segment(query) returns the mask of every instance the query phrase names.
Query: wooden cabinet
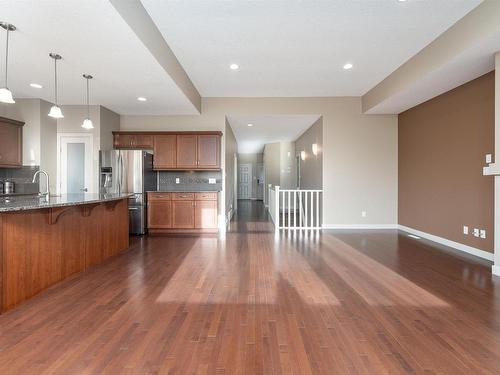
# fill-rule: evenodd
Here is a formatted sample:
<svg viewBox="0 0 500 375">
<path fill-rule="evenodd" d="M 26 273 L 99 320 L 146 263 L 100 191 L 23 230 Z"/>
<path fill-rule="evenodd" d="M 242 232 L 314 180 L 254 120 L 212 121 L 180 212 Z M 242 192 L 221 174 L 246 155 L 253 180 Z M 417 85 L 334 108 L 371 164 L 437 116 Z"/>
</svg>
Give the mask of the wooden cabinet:
<svg viewBox="0 0 500 375">
<path fill-rule="evenodd" d="M 218 229 L 218 192 L 204 192 L 200 193 L 184 192 L 167 193 L 159 192 L 150 192 L 148 195 L 148 228 L 150 233 L 216 233 Z"/>
<path fill-rule="evenodd" d="M 113 132 L 113 145 L 115 149 L 153 149 L 153 135 L 142 133 L 131 133 L 117 132 Z"/>
<path fill-rule="evenodd" d="M 217 132 L 113 132 L 114 144 L 114 149 L 153 149 L 153 165 L 155 170 L 217 170 L 221 168 L 220 156 L 221 150 L 221 139 L 222 133 Z"/>
<path fill-rule="evenodd" d="M 195 169 L 198 167 L 197 144 L 197 135 L 177 135 L 177 168 L 182 169 Z"/>
<path fill-rule="evenodd" d="M 169 193 L 148 193 L 148 208 L 147 213 L 148 227 L 152 229 L 165 229 L 172 228 L 172 207 L 170 195 Z"/>
<path fill-rule="evenodd" d="M 153 165 L 154 169 L 162 170 L 163 169 L 175 169 L 177 166 L 177 149 L 176 147 L 177 143 L 176 138 L 177 140 L 177 135 L 155 135 L 153 141 L 153 151 L 154 149 Z"/>
<path fill-rule="evenodd" d="M 209 200 L 204 200 L 202 201 L 195 201 L 195 228 L 202 229 L 217 229 L 217 201 Z"/>
<path fill-rule="evenodd" d="M 190 229 L 194 228 L 194 201 L 190 200 L 172 200 L 172 228 L 177 229 Z"/>
<path fill-rule="evenodd" d="M 220 137 L 216 135 L 197 135 L 197 167 L 201 169 L 220 168 Z"/>
<path fill-rule="evenodd" d="M 7 168 L 17 168 L 22 166 L 22 127 L 25 123 L 1 117 L 0 118 L 0 167 Z"/>
</svg>

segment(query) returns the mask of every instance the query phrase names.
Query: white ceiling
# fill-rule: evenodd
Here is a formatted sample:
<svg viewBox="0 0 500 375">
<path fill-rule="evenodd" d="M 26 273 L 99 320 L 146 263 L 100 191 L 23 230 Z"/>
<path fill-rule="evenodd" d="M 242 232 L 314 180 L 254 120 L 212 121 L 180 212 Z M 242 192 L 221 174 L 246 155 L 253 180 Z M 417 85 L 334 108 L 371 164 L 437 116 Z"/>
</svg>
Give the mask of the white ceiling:
<svg viewBox="0 0 500 375">
<path fill-rule="evenodd" d="M 425 76 L 420 77 L 414 84 L 392 96 L 369 110 L 367 114 L 397 114 L 459 86 L 495 69 L 495 53 L 500 51 L 500 30 L 486 38 L 481 40 L 475 45 L 448 61 L 445 65 Z"/>
<path fill-rule="evenodd" d="M 238 143 L 238 153 L 261 153 L 265 144 L 270 143 L 289 141 L 294 141 L 315 122 L 319 119 L 320 115 L 240 115 L 234 116 L 228 115 L 227 119 L 234 133 Z M 249 123 L 254 125 L 251 127 L 248 126 Z"/>
<path fill-rule="evenodd" d="M 58 64 L 59 76 L 59 104 L 85 104 L 85 83 L 81 73 L 91 73 L 94 77 L 92 84 L 92 103 L 103 105 L 121 114 L 186 114 L 197 113 L 191 104 L 181 92 L 107 0 L 0 0 L 0 19 L 14 24 L 19 29 L 11 34 L 9 70 L 9 86 L 16 98 L 40 97 L 48 101 L 53 101 L 53 62 L 48 56 L 49 52 L 57 52 L 63 56 L 63 60 Z M 0 57 L 4 59 L 5 33 L 1 28 L 0 39 Z M 39 91 L 28 86 L 32 82 L 40 83 L 45 87 Z M 144 96 L 149 100 L 144 103 L 136 101 L 138 96 Z M 3 60 L 0 60 L 1 74 L 0 81 L 3 85 Z"/>
<path fill-rule="evenodd" d="M 244 0 L 222 1 L 192 0 L 176 1 L 141 0 L 146 9 L 183 66 L 202 96 L 361 96 L 480 3 L 482 0 L 409 0 L 405 2 L 394 0 L 342 0 L 320 1 L 305 0 L 273 1 L 248 1 Z M 348 61 L 355 65 L 351 71 L 345 71 L 341 68 Z M 232 63 L 240 64 L 240 71 L 232 71 L 227 68 Z"/>
</svg>

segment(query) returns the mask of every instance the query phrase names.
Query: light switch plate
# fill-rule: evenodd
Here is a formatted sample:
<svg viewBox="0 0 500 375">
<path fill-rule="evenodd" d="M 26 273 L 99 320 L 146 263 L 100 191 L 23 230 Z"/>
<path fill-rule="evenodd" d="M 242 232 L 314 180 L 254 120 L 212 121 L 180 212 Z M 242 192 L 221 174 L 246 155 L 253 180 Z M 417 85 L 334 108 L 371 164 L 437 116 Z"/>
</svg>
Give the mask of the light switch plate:
<svg viewBox="0 0 500 375">
<path fill-rule="evenodd" d="M 484 230 L 480 230 L 480 238 L 485 239 L 486 237 L 486 230 L 482 229 Z"/>
<path fill-rule="evenodd" d="M 474 228 L 473 231 L 473 235 L 476 237 L 480 237 L 480 232 L 478 228 Z"/>
<path fill-rule="evenodd" d="M 463 226 L 463 234 L 467 235 L 469 234 L 469 230 L 468 226 Z"/>
<path fill-rule="evenodd" d="M 209 182 L 207 183 L 212 184 L 216 184 L 216 179 L 214 178 L 209 178 Z"/>
<path fill-rule="evenodd" d="M 492 154 L 486 154 L 485 160 L 487 164 L 493 163 L 492 162 Z"/>
</svg>

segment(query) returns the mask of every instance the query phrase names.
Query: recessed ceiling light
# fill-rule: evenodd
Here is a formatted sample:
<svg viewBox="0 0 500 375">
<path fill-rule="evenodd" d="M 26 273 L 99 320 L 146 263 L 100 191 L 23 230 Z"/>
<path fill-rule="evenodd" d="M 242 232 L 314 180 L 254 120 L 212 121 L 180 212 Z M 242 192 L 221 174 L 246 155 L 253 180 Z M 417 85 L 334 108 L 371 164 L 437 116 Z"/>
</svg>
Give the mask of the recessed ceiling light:
<svg viewBox="0 0 500 375">
<path fill-rule="evenodd" d="M 347 63 L 342 67 L 346 70 L 349 70 L 353 68 L 353 64 L 349 63 Z"/>
<path fill-rule="evenodd" d="M 144 97 L 138 97 L 137 100 L 143 102 L 147 101 L 148 100 Z"/>
<path fill-rule="evenodd" d="M 406 2 L 408 0 L 396 0 L 399 2 Z"/>
<path fill-rule="evenodd" d="M 252 127 L 253 125 L 254 124 L 250 123 L 246 125 L 249 127 Z"/>
<path fill-rule="evenodd" d="M 30 86 L 34 88 L 40 89 L 44 87 L 43 86 L 39 84 L 35 83 L 31 83 Z"/>
<path fill-rule="evenodd" d="M 238 64 L 234 64 L 234 63 L 230 65 L 230 69 L 233 70 L 237 70 L 239 69 L 239 65 Z"/>
</svg>

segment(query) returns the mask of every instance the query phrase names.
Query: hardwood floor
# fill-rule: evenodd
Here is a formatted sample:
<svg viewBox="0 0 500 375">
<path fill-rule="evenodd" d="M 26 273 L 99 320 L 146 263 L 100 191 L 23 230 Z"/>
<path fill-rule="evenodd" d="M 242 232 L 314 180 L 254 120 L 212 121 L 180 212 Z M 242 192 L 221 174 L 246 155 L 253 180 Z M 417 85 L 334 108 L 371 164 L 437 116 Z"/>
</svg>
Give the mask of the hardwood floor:
<svg viewBox="0 0 500 375">
<path fill-rule="evenodd" d="M 489 264 L 435 248 L 427 241 L 408 238 L 404 233 L 395 231 L 326 231 L 321 235 L 286 235 L 276 238 L 260 203 L 241 201 L 240 212 L 225 239 L 214 237 L 165 237 L 133 238 L 129 251 L 83 274 L 79 274 L 44 292 L 22 305 L 0 316 L 0 374 L 320 374 L 376 374 L 391 373 L 500 374 L 500 279 L 491 277 Z"/>
</svg>

